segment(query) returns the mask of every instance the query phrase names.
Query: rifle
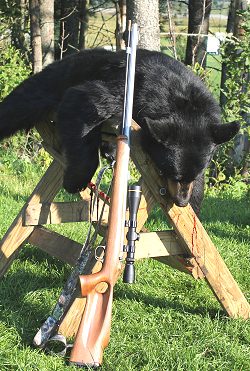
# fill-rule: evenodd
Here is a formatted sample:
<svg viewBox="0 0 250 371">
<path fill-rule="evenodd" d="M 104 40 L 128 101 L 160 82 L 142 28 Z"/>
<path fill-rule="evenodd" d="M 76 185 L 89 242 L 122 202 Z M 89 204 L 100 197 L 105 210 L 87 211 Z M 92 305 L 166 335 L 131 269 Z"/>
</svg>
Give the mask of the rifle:
<svg viewBox="0 0 250 371">
<path fill-rule="evenodd" d="M 123 250 L 125 219 L 127 193 L 128 171 L 130 152 L 130 132 L 132 116 L 135 70 L 137 35 L 137 25 L 129 23 L 129 34 L 127 52 L 127 61 L 124 104 L 124 109 L 121 133 L 117 138 L 117 151 L 112 190 L 109 218 L 109 225 L 107 235 L 104 262 L 101 270 L 97 273 L 80 276 L 81 293 L 86 299 L 86 303 L 83 315 L 71 354 L 70 359 L 70 363 L 82 367 L 97 367 L 101 365 L 103 356 L 103 349 L 109 344 L 111 321 L 113 293 L 113 289 L 121 271 L 121 267 L 120 256 Z"/>
</svg>

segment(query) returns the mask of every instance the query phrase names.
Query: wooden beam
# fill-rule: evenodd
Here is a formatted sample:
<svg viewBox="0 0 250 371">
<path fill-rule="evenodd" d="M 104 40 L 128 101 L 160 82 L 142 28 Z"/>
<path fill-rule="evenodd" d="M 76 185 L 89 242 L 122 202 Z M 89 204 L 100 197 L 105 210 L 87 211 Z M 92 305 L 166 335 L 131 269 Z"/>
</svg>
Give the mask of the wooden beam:
<svg viewBox="0 0 250 371">
<path fill-rule="evenodd" d="M 34 204 L 33 203 L 28 205 L 25 211 L 24 218 L 24 225 L 31 225 L 54 224 L 58 224 L 70 222 L 75 222 L 90 221 L 90 201 L 84 200 L 83 201 L 69 202 L 55 202 L 49 203 L 49 202 Z M 101 210 L 101 206 L 99 203 L 98 213 L 96 207 L 93 213 L 92 221 L 97 223 Z M 109 208 L 110 207 L 106 206 L 103 213 L 101 223 L 107 223 Z"/>
<path fill-rule="evenodd" d="M 73 266 L 76 262 L 79 256 L 80 252 L 82 248 L 82 244 L 81 244 L 62 235 L 43 227 L 36 227 L 26 241 L 38 247 L 45 252 L 54 257 L 60 260 Z"/>
<path fill-rule="evenodd" d="M 135 255 L 136 260 L 147 258 L 151 258 L 167 256 L 174 256 L 179 255 L 186 254 L 186 251 L 181 246 L 178 242 L 176 235 L 174 231 L 168 230 L 170 231 L 164 231 L 150 232 L 140 233 L 140 238 L 138 242 L 136 242 L 136 246 Z"/>
<path fill-rule="evenodd" d="M 61 187 L 62 185 L 62 167 L 54 160 L 32 193 L 27 202 L 21 210 L 9 228 L 0 242 L 0 278 L 6 272 L 10 265 L 17 255 L 21 246 L 23 242 L 27 239 L 34 229 L 34 226 L 27 226 L 29 227 L 23 225 L 23 214 L 27 207 L 28 203 L 38 203 L 46 201 L 51 201 L 55 196 Z"/>
</svg>

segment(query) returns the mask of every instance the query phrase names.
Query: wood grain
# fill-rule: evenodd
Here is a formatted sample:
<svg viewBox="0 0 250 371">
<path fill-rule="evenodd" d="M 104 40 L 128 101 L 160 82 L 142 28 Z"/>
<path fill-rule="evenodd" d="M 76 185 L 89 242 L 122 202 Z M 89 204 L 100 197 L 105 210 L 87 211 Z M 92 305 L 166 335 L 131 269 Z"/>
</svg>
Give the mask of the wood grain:
<svg viewBox="0 0 250 371">
<path fill-rule="evenodd" d="M 28 200 L 19 213 L 7 231 L 0 243 L 0 278 L 6 272 L 10 265 L 17 255 L 21 246 L 23 242 L 27 239 L 34 229 L 34 226 L 27 226 L 29 227 L 23 225 L 23 215 L 29 203 L 39 203 L 45 201 L 51 201 L 55 196 L 58 192 L 62 185 L 62 167 L 54 160 L 38 184 L 35 188 Z"/>
<path fill-rule="evenodd" d="M 69 264 L 74 266 L 79 256 L 80 252 L 82 248 L 82 244 L 81 244 L 58 233 L 43 227 L 36 227 L 26 241 L 36 246 L 51 256 L 55 257 L 61 261 Z"/>
<path fill-rule="evenodd" d="M 90 221 L 90 201 L 84 201 L 68 202 L 56 202 L 48 203 L 50 202 L 38 203 L 29 203 L 25 211 L 24 216 L 24 225 L 28 226 L 32 225 L 57 224 L 72 222 Z M 97 221 L 97 212 L 95 212 L 92 219 L 93 221 Z M 108 209 L 103 216 L 106 221 L 107 218 Z"/>
</svg>

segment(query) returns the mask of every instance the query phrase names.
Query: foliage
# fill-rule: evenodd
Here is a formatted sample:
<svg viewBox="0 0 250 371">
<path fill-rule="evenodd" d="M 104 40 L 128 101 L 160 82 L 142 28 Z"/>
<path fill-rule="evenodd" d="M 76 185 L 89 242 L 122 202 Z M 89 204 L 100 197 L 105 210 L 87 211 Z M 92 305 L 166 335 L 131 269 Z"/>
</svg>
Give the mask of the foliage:
<svg viewBox="0 0 250 371">
<path fill-rule="evenodd" d="M 209 80 L 210 70 L 208 70 L 204 68 L 197 62 L 193 65 L 195 66 L 187 66 L 191 68 L 192 68 L 193 72 L 209 87 Z"/>
<path fill-rule="evenodd" d="M 6 96 L 18 85 L 26 78 L 30 75 L 31 69 L 25 63 L 21 53 L 12 46 L 6 46 L 4 49 L 0 50 L 0 101 Z M 41 156 L 37 159 L 43 163 L 48 161 L 45 151 L 41 151 L 41 145 L 39 136 L 35 130 L 30 130 L 27 134 L 19 133 L 1 143 L 1 148 L 5 151 L 10 150 L 18 154 L 20 158 L 28 162 L 37 157 L 39 151 Z"/>
<path fill-rule="evenodd" d="M 223 92 L 227 99 L 224 109 L 224 116 L 226 121 L 231 121 L 236 120 L 240 122 L 246 127 L 245 113 L 250 114 L 250 96 L 249 85 L 250 63 L 250 52 L 249 48 L 250 30 L 250 19 L 249 17 L 249 22 L 244 22 L 242 27 L 245 31 L 242 38 L 239 39 L 233 36 L 227 39 L 222 50 L 223 61 L 226 65 L 227 77 L 225 89 Z M 250 12 L 245 12 L 244 16 L 250 16 Z"/>
<path fill-rule="evenodd" d="M 233 175 L 226 177 L 226 169 L 225 165 L 222 160 L 218 161 L 215 159 L 212 163 L 212 172 L 210 168 L 206 174 L 206 192 L 210 195 L 215 195 L 223 194 L 232 199 L 242 197 L 243 195 L 247 197 L 250 195 L 250 189 L 246 181 L 235 167 L 233 171 L 232 170 Z"/>
<path fill-rule="evenodd" d="M 226 68 L 227 78 L 223 92 L 226 97 L 226 102 L 223 108 L 224 122 L 238 121 L 241 125 L 241 132 L 249 138 L 250 134 L 250 51 L 249 47 L 250 33 L 250 9 L 239 12 L 239 14 L 242 18 L 242 22 L 241 26 L 243 31 L 240 39 L 233 36 L 228 37 L 221 49 L 222 51 L 222 60 L 225 64 Z M 228 172 L 232 174 L 230 170 L 232 167 L 232 156 L 234 149 L 231 141 L 231 144 L 224 145 L 219 154 L 223 159 L 223 161 L 228 160 L 228 166 L 226 166 Z M 240 168 L 249 161 L 249 158 L 243 158 L 244 163 L 240 163 L 236 170 L 240 170 Z"/>
<path fill-rule="evenodd" d="M 20 17 L 20 10 L 18 6 L 17 5 L 17 1 L 15 0 L 6 0 L 0 2 L 0 35 L 5 35 L 7 32 L 7 30 L 12 28 L 15 21 L 14 20 L 18 17 Z"/>
<path fill-rule="evenodd" d="M 24 61 L 20 52 L 12 46 L 6 45 L 4 48 L 0 49 L 0 101 L 7 95 L 19 84 L 26 78 L 28 77 L 31 71 Z"/>
<path fill-rule="evenodd" d="M 0 2 L 0 41 L 10 43 L 22 51 L 25 55 L 27 60 L 29 59 L 29 20 L 28 5 L 28 1 L 6 0 Z"/>
</svg>

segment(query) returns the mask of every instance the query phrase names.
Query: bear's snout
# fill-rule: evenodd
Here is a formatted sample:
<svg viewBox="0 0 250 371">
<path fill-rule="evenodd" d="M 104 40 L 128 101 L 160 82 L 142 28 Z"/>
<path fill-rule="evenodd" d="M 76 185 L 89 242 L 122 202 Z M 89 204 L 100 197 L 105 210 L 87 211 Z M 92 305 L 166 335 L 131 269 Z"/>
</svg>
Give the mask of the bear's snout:
<svg viewBox="0 0 250 371">
<path fill-rule="evenodd" d="M 169 179 L 167 181 L 167 186 L 169 194 L 175 204 L 180 207 L 186 207 L 189 202 L 190 198 L 192 194 L 193 186 L 193 182 L 188 183 L 186 182 L 180 182 Z"/>
</svg>

